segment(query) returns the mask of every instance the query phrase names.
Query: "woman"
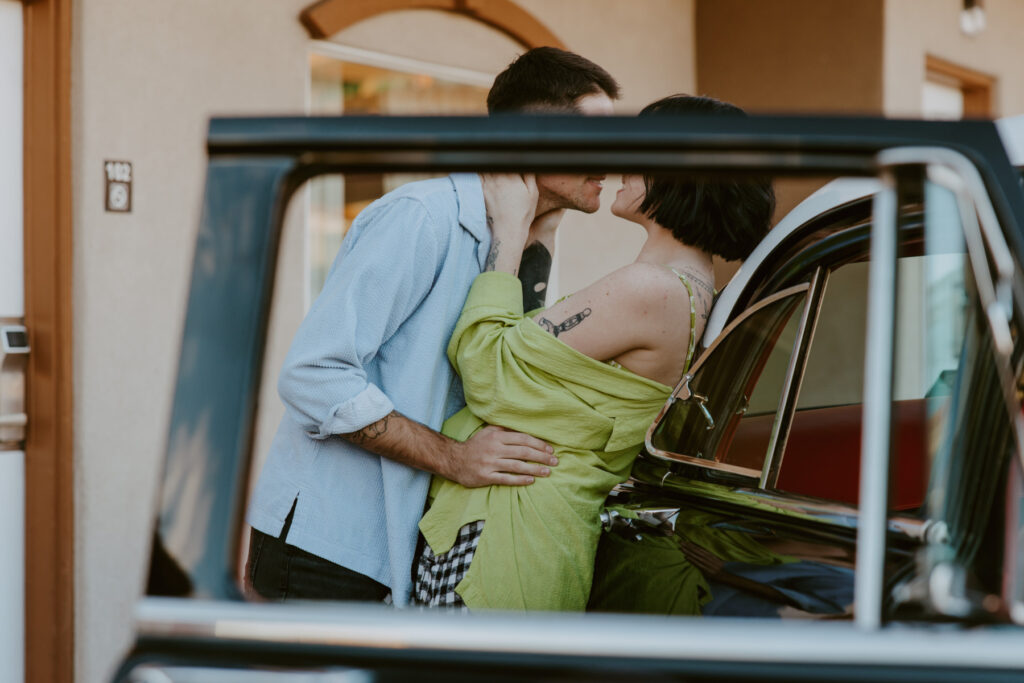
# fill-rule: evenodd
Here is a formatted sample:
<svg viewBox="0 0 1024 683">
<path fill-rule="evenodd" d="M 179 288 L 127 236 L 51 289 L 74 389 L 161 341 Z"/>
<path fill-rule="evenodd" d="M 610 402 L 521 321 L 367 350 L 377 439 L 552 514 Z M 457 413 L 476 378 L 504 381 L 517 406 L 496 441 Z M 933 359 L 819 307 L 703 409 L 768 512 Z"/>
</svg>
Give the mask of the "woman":
<svg viewBox="0 0 1024 683">
<path fill-rule="evenodd" d="M 626 479 L 649 424 L 691 361 L 714 297 L 713 253 L 732 261 L 746 256 L 767 231 L 775 203 L 769 182 L 710 182 L 626 175 L 611 208 L 613 214 L 644 226 L 648 238 L 635 261 L 529 319 L 523 315 L 516 259 L 505 257 L 475 280 L 447 351 L 463 381 L 468 407 L 447 421 L 442 433 L 463 440 L 485 424 L 498 424 L 551 442 L 560 463 L 549 476 L 524 487 L 499 486 L 471 489 L 435 477 L 429 509 L 419 525 L 425 542 L 415 569 L 414 598 L 421 604 L 470 608 L 584 610 L 589 594 L 603 502 L 612 488 Z M 537 199 L 532 177 L 486 178 L 485 187 L 494 240 L 501 240 L 506 254 L 521 254 Z M 743 116 L 739 108 L 708 98 L 673 95 L 647 106 L 640 115 L 704 112 Z"/>
</svg>

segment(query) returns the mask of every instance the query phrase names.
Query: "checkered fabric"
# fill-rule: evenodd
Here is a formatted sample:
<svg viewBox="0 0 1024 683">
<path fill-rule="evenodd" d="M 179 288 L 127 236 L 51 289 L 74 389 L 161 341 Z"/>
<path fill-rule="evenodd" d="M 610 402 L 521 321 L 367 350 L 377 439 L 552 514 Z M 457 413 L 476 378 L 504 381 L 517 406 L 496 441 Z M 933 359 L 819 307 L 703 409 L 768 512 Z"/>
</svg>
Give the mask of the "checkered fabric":
<svg viewBox="0 0 1024 683">
<path fill-rule="evenodd" d="M 484 527 L 484 520 L 465 525 L 460 529 L 455 543 L 450 550 L 436 557 L 427 543 L 423 543 L 423 549 L 417 561 L 413 591 L 413 598 L 416 604 L 424 606 L 467 609 L 461 597 L 456 593 L 455 588 L 468 571 Z"/>
</svg>

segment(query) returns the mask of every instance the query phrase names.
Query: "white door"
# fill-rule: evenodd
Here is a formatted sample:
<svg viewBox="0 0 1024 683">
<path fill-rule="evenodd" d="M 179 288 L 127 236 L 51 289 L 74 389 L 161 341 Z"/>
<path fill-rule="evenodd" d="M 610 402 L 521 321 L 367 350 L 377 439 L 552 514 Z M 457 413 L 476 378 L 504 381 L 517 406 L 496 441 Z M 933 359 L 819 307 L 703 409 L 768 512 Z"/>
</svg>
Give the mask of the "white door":
<svg viewBox="0 0 1024 683">
<path fill-rule="evenodd" d="M 22 5 L 21 0 L 0 0 L 0 330 L 10 330 L 24 317 L 23 214 L 22 156 L 23 152 L 23 40 Z M 24 679 L 24 520 L 25 482 L 23 445 L 17 440 L 0 440 L 0 583 L 0 681 L 20 681 Z M 3 373 L 11 361 L 23 364 L 24 357 L 17 359 L 4 353 L 4 340 L 0 334 L 0 393 L 22 380 L 12 381 L 12 373 Z M 0 425 L 5 418 L 11 416 L 0 414 Z"/>
</svg>

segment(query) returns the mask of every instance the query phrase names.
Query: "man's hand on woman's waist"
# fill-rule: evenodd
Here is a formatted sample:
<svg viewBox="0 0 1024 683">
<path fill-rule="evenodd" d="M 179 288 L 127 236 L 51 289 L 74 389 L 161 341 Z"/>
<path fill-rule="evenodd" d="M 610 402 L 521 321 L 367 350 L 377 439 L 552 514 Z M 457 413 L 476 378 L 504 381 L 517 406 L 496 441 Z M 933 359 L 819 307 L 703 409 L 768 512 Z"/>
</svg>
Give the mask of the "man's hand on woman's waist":
<svg viewBox="0 0 1024 683">
<path fill-rule="evenodd" d="M 395 411 L 356 432 L 339 435 L 345 439 L 381 456 L 443 477 L 467 487 L 478 487 L 490 485 L 529 485 L 538 477 L 550 476 L 550 467 L 558 463 L 551 446 L 545 442 L 529 435 L 494 426 L 486 426 L 464 442 L 455 441 Z"/>
</svg>

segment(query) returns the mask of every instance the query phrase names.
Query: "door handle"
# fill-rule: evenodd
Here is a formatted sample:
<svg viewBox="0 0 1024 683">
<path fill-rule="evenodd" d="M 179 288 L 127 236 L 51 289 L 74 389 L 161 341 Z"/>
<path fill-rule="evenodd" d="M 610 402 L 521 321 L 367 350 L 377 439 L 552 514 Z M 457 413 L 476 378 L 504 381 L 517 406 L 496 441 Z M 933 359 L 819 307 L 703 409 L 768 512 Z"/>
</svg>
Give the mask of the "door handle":
<svg viewBox="0 0 1024 683">
<path fill-rule="evenodd" d="M 26 413 L 13 413 L 15 414 L 0 415 L 0 427 L 23 427 L 27 425 L 28 419 Z"/>
</svg>

